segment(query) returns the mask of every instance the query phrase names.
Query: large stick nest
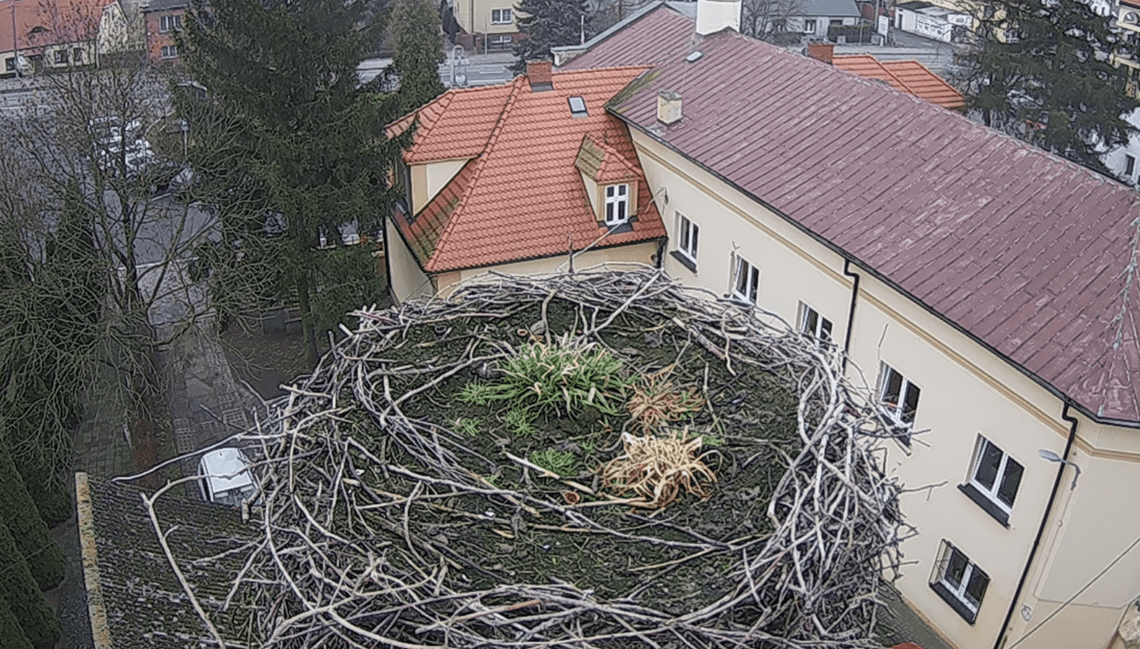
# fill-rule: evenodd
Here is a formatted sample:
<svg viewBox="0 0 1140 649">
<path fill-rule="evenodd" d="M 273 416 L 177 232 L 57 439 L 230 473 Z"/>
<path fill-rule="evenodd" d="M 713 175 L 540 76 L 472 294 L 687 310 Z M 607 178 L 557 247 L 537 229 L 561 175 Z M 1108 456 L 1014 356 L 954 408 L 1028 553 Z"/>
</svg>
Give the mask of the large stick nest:
<svg viewBox="0 0 1140 649">
<path fill-rule="evenodd" d="M 899 486 L 883 472 L 876 441 L 896 434 L 866 395 L 843 378 L 843 354 L 791 330 L 774 315 L 736 306 L 647 269 L 628 272 L 583 272 L 532 279 L 498 276 L 463 286 L 448 299 L 410 302 L 392 310 L 360 310 L 358 324 L 256 429 L 238 438 L 261 448 L 257 469 L 261 496 L 248 515 L 259 531 L 225 601 L 188 592 L 193 599 L 211 601 L 213 623 L 227 618 L 222 636 L 254 639 L 262 647 L 669 647 L 699 649 L 739 647 L 878 648 L 874 639 L 883 581 L 898 566 L 901 523 L 897 501 Z M 768 375 L 794 395 L 795 424 L 788 418 L 788 439 L 768 449 L 767 457 L 781 466 L 766 502 L 750 503 L 718 537 L 681 524 L 683 512 L 715 505 L 733 470 L 743 476 L 755 459 L 712 457 L 696 432 L 670 427 L 673 413 L 659 395 L 639 395 L 630 411 L 658 403 L 659 417 L 650 424 L 631 421 L 614 436 L 623 440 L 627 460 L 651 439 L 672 440 L 651 453 L 681 459 L 687 480 L 672 485 L 667 509 L 652 510 L 653 490 L 629 497 L 583 475 L 556 475 L 502 447 L 497 457 L 476 449 L 471 432 L 409 412 L 431 410 L 429 400 L 453 400 L 456 380 L 498 368 L 524 336 L 554 345 L 548 310 L 554 302 L 573 305 L 572 345 L 600 345 L 621 356 L 608 334 L 633 322 L 658 337 L 665 329 L 716 365 L 695 369 L 688 387 L 672 392 L 674 400 L 710 408 L 718 392 L 715 376 Z M 619 553 L 647 547 L 667 561 L 629 567 L 638 584 L 616 594 L 617 569 L 575 578 L 518 579 L 507 559 L 460 544 L 487 531 L 513 542 L 535 530 L 573 540 L 599 539 Z M 451 358 L 438 353 L 429 341 L 412 364 L 398 357 L 426 332 L 428 339 L 462 341 Z M 524 475 L 511 485 L 489 473 L 503 464 Z M 698 579 L 714 573 L 730 586 L 705 589 Z M 509 318 L 525 311 L 536 322 L 522 331 Z M 658 371 L 645 385 L 652 391 L 668 383 Z M 614 475 L 621 450 L 615 442 L 609 468 Z M 687 599 L 668 600 L 669 588 L 690 593 Z M 747 433 L 761 439 L 768 433 L 755 425 Z"/>
</svg>

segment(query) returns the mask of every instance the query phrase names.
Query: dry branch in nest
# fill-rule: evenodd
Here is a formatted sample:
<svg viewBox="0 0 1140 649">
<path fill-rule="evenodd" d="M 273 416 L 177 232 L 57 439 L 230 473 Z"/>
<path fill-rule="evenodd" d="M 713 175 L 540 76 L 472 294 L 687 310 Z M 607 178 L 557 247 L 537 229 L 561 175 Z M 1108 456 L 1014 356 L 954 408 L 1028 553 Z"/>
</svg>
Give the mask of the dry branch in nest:
<svg viewBox="0 0 1140 649">
<path fill-rule="evenodd" d="M 363 310 L 354 329 L 250 431 L 233 442 L 261 449 L 257 467 L 261 497 L 249 516 L 257 537 L 228 594 L 198 593 L 187 583 L 187 593 L 232 645 L 278 648 L 339 647 L 642 647 L 688 649 L 763 647 L 828 649 L 877 647 L 874 637 L 883 574 L 897 567 L 902 536 L 897 484 L 885 475 L 875 453 L 876 440 L 897 434 L 866 395 L 844 378 L 839 353 L 744 309 L 673 281 L 659 270 L 584 272 L 535 278 L 496 276 L 460 287 L 449 299 L 414 301 L 386 311 Z M 676 340 L 677 366 L 707 405 L 701 414 L 751 454 L 718 448 L 717 488 L 710 494 L 700 478 L 712 482 L 713 470 L 699 467 L 699 440 L 625 441 L 629 460 L 670 444 L 665 472 L 688 463 L 690 482 L 684 486 L 708 501 L 677 501 L 662 516 L 645 517 L 629 511 L 629 499 L 606 496 L 588 485 L 591 473 L 555 474 L 527 461 L 510 445 L 527 441 L 519 436 L 494 442 L 497 432 L 460 433 L 430 415 L 453 405 L 458 385 L 514 356 L 518 328 L 544 336 L 566 333 L 632 361 L 621 340 Z M 732 396 L 753 375 L 778 383 L 789 396 L 786 440 L 764 441 L 781 417 Z M 745 479 L 755 486 L 728 499 L 731 486 Z M 701 528 L 694 523 L 705 510 L 721 512 Z M 643 494 L 664 500 L 680 485 Z M 571 322 L 554 322 L 560 308 Z M 536 427 L 563 425 L 551 418 Z"/>
</svg>

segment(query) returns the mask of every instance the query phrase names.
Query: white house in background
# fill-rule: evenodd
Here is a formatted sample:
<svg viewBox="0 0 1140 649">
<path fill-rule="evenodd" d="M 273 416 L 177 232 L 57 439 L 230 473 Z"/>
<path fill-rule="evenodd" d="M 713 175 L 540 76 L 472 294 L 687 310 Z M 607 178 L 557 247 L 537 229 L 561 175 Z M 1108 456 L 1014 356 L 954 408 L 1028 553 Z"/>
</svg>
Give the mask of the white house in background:
<svg viewBox="0 0 1140 649">
<path fill-rule="evenodd" d="M 1102 160 L 1109 170 L 1127 184 L 1135 187 L 1140 179 L 1140 134 L 1132 136 L 1127 144 L 1104 154 Z M 1134 128 L 1140 129 L 1140 108 L 1130 113 L 1126 119 Z"/>
<path fill-rule="evenodd" d="M 853 0 L 793 0 L 797 15 L 788 18 L 787 30 L 792 33 L 801 33 L 809 37 L 825 38 L 828 33 L 828 28 L 833 25 L 855 25 L 860 15 L 858 8 Z"/>
<path fill-rule="evenodd" d="M 902 31 L 912 33 L 943 42 L 963 42 L 975 28 L 973 17 L 966 11 L 937 6 L 928 2 L 915 0 L 896 5 L 895 28 Z"/>
</svg>

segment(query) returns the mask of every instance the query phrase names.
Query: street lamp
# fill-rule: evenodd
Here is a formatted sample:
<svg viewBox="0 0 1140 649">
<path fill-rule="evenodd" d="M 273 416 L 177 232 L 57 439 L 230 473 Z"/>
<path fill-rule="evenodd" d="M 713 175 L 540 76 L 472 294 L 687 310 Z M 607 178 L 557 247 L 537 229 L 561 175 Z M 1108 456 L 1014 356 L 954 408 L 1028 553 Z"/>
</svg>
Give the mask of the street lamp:
<svg viewBox="0 0 1140 649">
<path fill-rule="evenodd" d="M 1076 470 L 1070 490 L 1075 489 L 1076 483 L 1082 469 L 1078 465 L 1071 461 L 1066 460 L 1062 458 L 1053 451 L 1045 449 L 1039 449 L 1038 453 L 1041 458 L 1050 462 L 1066 465 L 1070 465 Z"/>
</svg>

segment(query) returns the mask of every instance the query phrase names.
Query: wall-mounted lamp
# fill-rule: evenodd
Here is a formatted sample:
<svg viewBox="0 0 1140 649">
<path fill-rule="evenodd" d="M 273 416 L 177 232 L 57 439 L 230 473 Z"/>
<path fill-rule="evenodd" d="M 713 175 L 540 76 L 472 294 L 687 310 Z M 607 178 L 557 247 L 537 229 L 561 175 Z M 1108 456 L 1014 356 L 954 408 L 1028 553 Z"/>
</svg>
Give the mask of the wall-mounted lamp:
<svg viewBox="0 0 1140 649">
<path fill-rule="evenodd" d="M 1080 467 L 1072 461 L 1064 460 L 1053 451 L 1045 449 L 1039 449 L 1038 453 L 1041 458 L 1050 462 L 1071 465 L 1075 470 L 1073 481 L 1070 490 L 1075 489 L 1076 483 L 1081 471 Z"/>
</svg>

